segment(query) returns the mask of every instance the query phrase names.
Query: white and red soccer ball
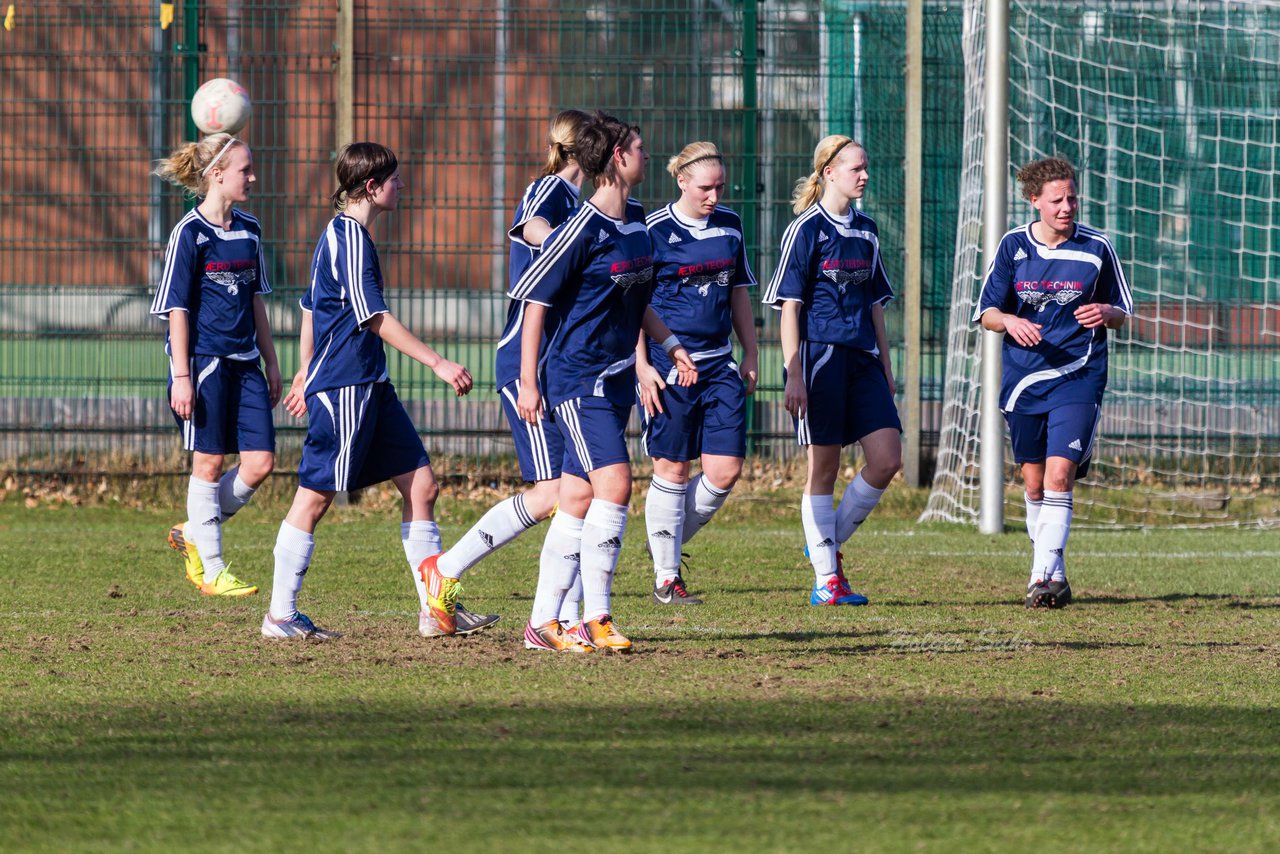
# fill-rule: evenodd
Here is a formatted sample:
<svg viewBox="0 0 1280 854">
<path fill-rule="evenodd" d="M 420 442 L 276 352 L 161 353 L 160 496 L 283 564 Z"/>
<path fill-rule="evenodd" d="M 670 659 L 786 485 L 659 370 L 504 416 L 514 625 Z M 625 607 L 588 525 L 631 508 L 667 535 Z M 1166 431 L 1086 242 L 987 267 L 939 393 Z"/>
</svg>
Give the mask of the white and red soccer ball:
<svg viewBox="0 0 1280 854">
<path fill-rule="evenodd" d="M 243 86 L 227 78 L 214 78 L 202 84 L 193 96 L 191 104 L 191 114 L 195 124 L 202 133 L 209 134 L 224 132 L 234 134 L 244 127 L 251 117 L 252 107 L 248 92 Z"/>
</svg>

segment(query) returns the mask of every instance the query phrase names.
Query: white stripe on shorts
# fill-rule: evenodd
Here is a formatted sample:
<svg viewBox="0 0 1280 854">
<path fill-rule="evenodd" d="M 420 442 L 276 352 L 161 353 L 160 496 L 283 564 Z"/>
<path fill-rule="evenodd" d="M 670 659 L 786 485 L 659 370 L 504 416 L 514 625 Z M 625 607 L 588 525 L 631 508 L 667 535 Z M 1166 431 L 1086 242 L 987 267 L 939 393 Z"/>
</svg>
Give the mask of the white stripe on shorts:
<svg viewBox="0 0 1280 854">
<path fill-rule="evenodd" d="M 537 425 L 522 421 L 528 436 L 534 472 L 535 481 L 540 481 L 553 479 L 552 469 L 546 437 L 547 422 L 545 418 L 539 417 Z M 504 386 L 500 391 L 509 401 L 514 408 L 517 402 L 508 387 Z"/>
<path fill-rule="evenodd" d="M 582 430 L 579 417 L 580 399 L 574 399 L 563 402 L 555 410 L 564 423 L 577 452 L 581 464 L 585 472 L 589 473 L 593 468 L 588 444 Z"/>
</svg>

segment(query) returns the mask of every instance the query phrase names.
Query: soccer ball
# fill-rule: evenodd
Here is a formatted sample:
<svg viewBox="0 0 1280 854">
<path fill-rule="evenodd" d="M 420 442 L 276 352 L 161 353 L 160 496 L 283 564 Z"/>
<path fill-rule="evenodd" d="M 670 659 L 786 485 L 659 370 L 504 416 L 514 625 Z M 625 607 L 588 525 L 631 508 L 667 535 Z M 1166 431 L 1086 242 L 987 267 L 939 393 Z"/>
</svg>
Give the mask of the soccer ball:
<svg viewBox="0 0 1280 854">
<path fill-rule="evenodd" d="M 192 99 L 191 114 L 195 124 L 205 134 L 224 132 L 234 134 L 247 124 L 251 115 L 251 103 L 247 90 L 235 81 L 225 78 L 215 78 L 206 82 L 199 87 Z"/>
</svg>

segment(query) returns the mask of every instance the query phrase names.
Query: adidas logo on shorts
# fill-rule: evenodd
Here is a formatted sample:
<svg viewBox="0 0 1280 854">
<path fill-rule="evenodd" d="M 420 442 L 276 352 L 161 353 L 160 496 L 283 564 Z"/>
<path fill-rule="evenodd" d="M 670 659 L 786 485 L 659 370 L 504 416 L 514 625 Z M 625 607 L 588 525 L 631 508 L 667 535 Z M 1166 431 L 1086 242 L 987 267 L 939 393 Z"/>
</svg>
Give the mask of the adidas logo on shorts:
<svg viewBox="0 0 1280 854">
<path fill-rule="evenodd" d="M 1069 448 L 1077 451 L 1082 450 L 1082 445 L 1080 440 L 1076 439 L 1069 444 Z"/>
<path fill-rule="evenodd" d="M 580 553 L 574 553 L 570 554 L 562 555 L 562 559 L 574 563 L 580 563 L 581 558 Z"/>
<path fill-rule="evenodd" d="M 1022 247 L 1019 247 L 1014 257 L 1014 260 L 1017 261 L 1025 260 L 1029 257 Z"/>
<path fill-rule="evenodd" d="M 829 548 L 834 547 L 835 543 L 831 538 L 823 538 L 825 539 L 816 546 L 819 548 Z"/>
<path fill-rule="evenodd" d="M 667 530 L 662 530 L 651 535 L 656 539 L 661 539 L 674 540 L 674 536 L 673 533 Z"/>
<path fill-rule="evenodd" d="M 598 548 L 602 550 L 609 550 L 620 549 L 622 545 L 621 539 L 616 536 L 598 544 Z"/>
</svg>

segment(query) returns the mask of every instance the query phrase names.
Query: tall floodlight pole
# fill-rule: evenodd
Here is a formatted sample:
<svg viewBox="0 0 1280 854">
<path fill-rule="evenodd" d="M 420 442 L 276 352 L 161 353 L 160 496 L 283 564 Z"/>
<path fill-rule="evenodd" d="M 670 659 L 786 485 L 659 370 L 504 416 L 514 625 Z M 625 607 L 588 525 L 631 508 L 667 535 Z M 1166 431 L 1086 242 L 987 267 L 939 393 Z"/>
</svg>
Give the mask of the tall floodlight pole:
<svg viewBox="0 0 1280 854">
<path fill-rule="evenodd" d="M 986 0 L 984 135 L 983 268 L 987 267 L 994 257 L 1007 226 L 1008 122 L 1008 0 Z M 1003 531 L 1004 441 L 1004 426 L 999 404 L 1002 333 L 982 330 L 980 453 L 980 505 L 979 528 L 982 533 L 993 534 Z"/>
</svg>

